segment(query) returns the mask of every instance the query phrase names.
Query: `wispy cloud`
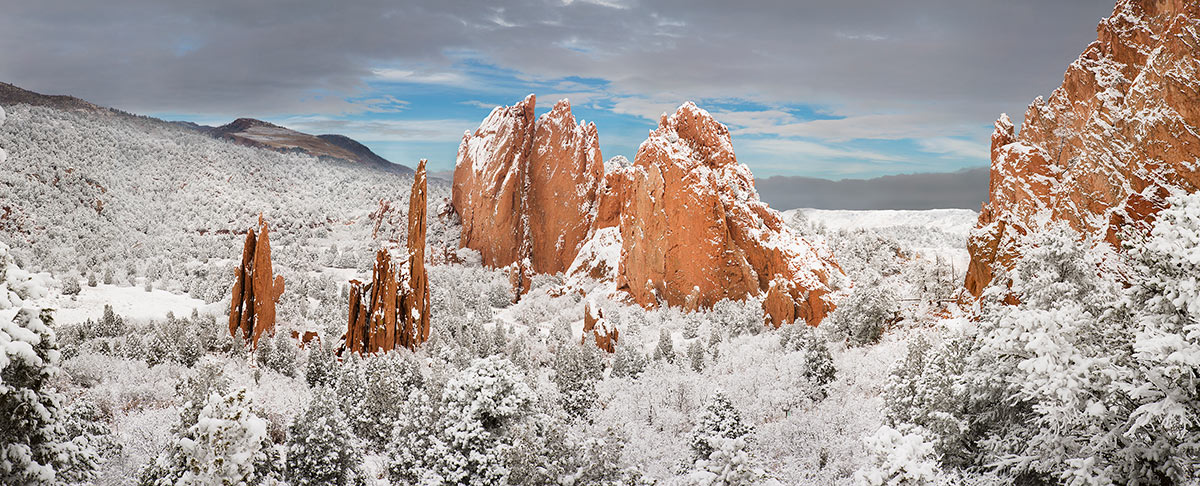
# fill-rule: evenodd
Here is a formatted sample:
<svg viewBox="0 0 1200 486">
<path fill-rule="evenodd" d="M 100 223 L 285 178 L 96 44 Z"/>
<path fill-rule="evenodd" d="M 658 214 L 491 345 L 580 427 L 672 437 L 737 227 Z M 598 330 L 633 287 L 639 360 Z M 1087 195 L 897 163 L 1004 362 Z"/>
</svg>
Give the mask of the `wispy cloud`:
<svg viewBox="0 0 1200 486">
<path fill-rule="evenodd" d="M 922 151 L 950 156 L 964 157 L 982 160 L 988 160 L 990 156 L 990 147 L 987 142 L 945 137 L 922 139 L 917 141 L 918 145 Z"/>
<path fill-rule="evenodd" d="M 371 71 L 373 81 L 400 82 L 446 86 L 469 86 L 472 81 L 468 76 L 460 72 L 444 71 L 421 71 L 408 69 L 378 68 Z"/>
</svg>

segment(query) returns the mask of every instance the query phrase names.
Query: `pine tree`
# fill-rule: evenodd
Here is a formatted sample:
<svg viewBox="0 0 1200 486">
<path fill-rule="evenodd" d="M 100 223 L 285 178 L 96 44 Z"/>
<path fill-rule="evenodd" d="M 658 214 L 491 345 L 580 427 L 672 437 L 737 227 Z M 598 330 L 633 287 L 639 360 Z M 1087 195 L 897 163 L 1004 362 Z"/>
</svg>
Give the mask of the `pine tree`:
<svg viewBox="0 0 1200 486">
<path fill-rule="evenodd" d="M 195 423 L 177 433 L 166 451 L 159 455 L 154 462 L 142 471 L 140 484 L 157 486 L 180 485 L 237 484 L 257 485 L 279 474 L 278 454 L 268 437 L 266 421 L 251 412 L 245 389 L 237 389 L 224 396 L 213 392 L 198 413 Z M 188 419 L 181 413 L 181 422 Z"/>
<path fill-rule="evenodd" d="M 316 391 L 308 408 L 294 420 L 290 428 L 287 449 L 286 467 L 288 480 L 295 485 L 350 485 L 359 475 L 361 464 L 360 451 L 355 448 L 354 437 L 350 432 L 347 422 L 338 405 L 336 397 L 330 389 L 321 388 Z"/>
<path fill-rule="evenodd" d="M 616 343 L 612 366 L 611 376 L 616 377 L 628 377 L 636 379 L 645 369 L 648 361 L 645 355 L 638 351 L 636 345 L 630 343 L 625 340 L 621 340 Z"/>
<path fill-rule="evenodd" d="M 674 363 L 675 359 L 675 352 L 672 337 L 670 331 L 665 328 L 661 328 L 659 339 L 654 352 L 654 361 L 664 360 L 669 363 Z"/>
<path fill-rule="evenodd" d="M 585 417 L 598 397 L 596 390 L 596 382 L 602 377 L 603 367 L 598 349 L 593 342 L 581 345 L 574 343 L 565 343 L 556 353 L 553 365 L 554 372 L 553 379 L 560 392 L 562 406 L 572 417 Z"/>
<path fill-rule="evenodd" d="M 305 371 L 306 382 L 312 387 L 330 386 L 334 383 L 335 377 L 335 372 L 334 368 L 336 364 L 330 345 L 324 340 L 318 340 L 311 344 Z"/>
<path fill-rule="evenodd" d="M 438 440 L 431 448 L 437 459 L 433 473 L 441 484 L 481 486 L 507 483 L 508 471 L 503 459 L 505 451 L 513 446 L 507 430 L 526 415 L 534 395 L 516 367 L 504 358 L 492 356 L 474 360 L 470 366 L 447 383 L 444 393 L 444 420 Z"/>
<path fill-rule="evenodd" d="M 697 372 L 702 372 L 704 367 L 705 351 L 703 345 L 698 338 L 690 344 L 687 351 L 687 356 L 692 369 Z"/>
<path fill-rule="evenodd" d="M 753 432 L 753 428 L 744 424 L 740 413 L 728 399 L 722 391 L 717 391 L 709 399 L 701 416 L 693 429 L 690 441 L 690 446 L 695 458 L 699 460 L 709 459 L 714 450 L 714 443 L 720 439 L 739 439 Z"/>
<path fill-rule="evenodd" d="M 97 461 L 95 451 L 72 443 L 61 423 L 64 416 L 61 396 L 50 387 L 50 382 L 58 370 L 59 354 L 50 311 L 23 308 L 11 322 L 0 322 L 0 429 L 0 484 L 54 484 L 69 480 L 82 480 L 90 477 Z M 7 286 L 0 280 L 0 291 L 8 291 Z"/>
</svg>

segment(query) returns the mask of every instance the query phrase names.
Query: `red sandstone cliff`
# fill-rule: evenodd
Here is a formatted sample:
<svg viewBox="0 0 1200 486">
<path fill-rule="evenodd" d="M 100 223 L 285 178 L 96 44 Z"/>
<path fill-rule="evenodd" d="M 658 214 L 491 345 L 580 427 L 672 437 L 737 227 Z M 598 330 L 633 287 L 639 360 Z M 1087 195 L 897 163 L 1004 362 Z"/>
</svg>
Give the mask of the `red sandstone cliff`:
<svg viewBox="0 0 1200 486">
<path fill-rule="evenodd" d="M 557 274 L 566 270 L 592 226 L 593 205 L 604 172 L 595 125 L 578 125 L 567 100 L 558 101 L 551 111 L 534 120 L 535 95 L 529 95 L 525 100 L 510 107 L 497 107 L 475 132 L 465 134 L 459 149 L 454 178 L 452 205 L 462 219 L 461 246 L 479 250 L 485 264 L 492 267 L 505 267 L 515 263 L 515 286 L 523 290 L 528 271 Z"/>
<path fill-rule="evenodd" d="M 657 130 L 642 144 L 633 164 L 616 164 L 605 170 L 594 125 L 577 125 L 565 100 L 530 125 L 535 99 L 532 94 L 516 106 L 496 108 L 475 132 L 466 134 L 460 146 L 453 189 L 453 207 L 463 220 L 461 245 L 481 251 L 485 265 L 497 267 L 513 266 L 514 287 L 524 290 L 528 271 L 579 274 L 614 282 L 635 301 L 646 307 L 664 304 L 695 310 L 726 298 L 741 299 L 767 291 L 773 281 L 778 288 L 768 316 L 777 325 L 801 317 L 814 326 L 834 307 L 830 295 L 845 277 L 826 248 L 804 241 L 784 224 L 778 213 L 759 200 L 750 170 L 736 161 L 728 128 L 689 102 L 671 116 L 664 115 Z"/>
<path fill-rule="evenodd" d="M 1067 69 L 1063 83 L 1045 100 L 1038 98 L 1028 107 L 1019 136 L 1007 116 L 1001 116 L 992 135 L 990 201 L 982 207 L 979 222 L 967 245 L 971 258 L 965 285 L 972 294 L 979 295 L 997 271 L 1012 264 L 1014 239 L 1051 221 L 1065 221 L 1076 229 L 1118 244 L 1122 231 L 1145 230 L 1170 193 L 1195 191 L 1200 179 L 1200 5 L 1192 0 L 1121 0 L 1111 16 L 1098 24 L 1098 37 Z"/>
<path fill-rule="evenodd" d="M 615 167 L 607 174 L 600 198 L 595 231 L 572 270 L 598 276 L 612 269 L 617 286 L 643 306 L 669 305 L 704 309 L 723 299 L 741 299 L 766 291 L 774 280 L 786 296 L 792 312 L 770 314 L 775 325 L 801 318 L 814 326 L 835 306 L 829 295 L 845 276 L 826 248 L 805 241 L 785 224 L 779 214 L 759 200 L 749 168 L 736 162 L 729 130 L 705 111 L 688 102 L 670 116 L 663 115 L 658 128 L 643 142 L 631 166 Z"/>
</svg>

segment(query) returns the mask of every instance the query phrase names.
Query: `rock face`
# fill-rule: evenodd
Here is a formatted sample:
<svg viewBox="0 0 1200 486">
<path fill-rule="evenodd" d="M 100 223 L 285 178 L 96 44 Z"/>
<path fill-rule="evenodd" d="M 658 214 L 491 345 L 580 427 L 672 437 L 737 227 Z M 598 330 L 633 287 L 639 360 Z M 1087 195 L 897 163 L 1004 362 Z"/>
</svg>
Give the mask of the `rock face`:
<svg viewBox="0 0 1200 486">
<path fill-rule="evenodd" d="M 424 263 L 425 259 L 427 186 L 425 160 L 420 160 L 410 197 L 407 249 L 391 243 L 378 251 L 371 282 L 366 284 L 353 279 L 350 284 L 348 327 L 345 339 L 345 348 L 356 353 L 386 352 L 401 347 L 414 349 L 427 340 L 430 332 L 429 309 L 429 283 Z"/>
<path fill-rule="evenodd" d="M 475 132 L 465 134 L 458 152 L 452 190 L 452 205 L 462 221 L 461 246 L 480 251 L 484 265 L 492 267 L 506 267 L 527 255 L 528 248 L 521 248 L 529 242 L 525 209 L 526 193 L 526 171 L 534 137 L 534 114 L 535 96 L 529 95 L 525 100 L 510 107 L 496 107 Z"/>
<path fill-rule="evenodd" d="M 253 229 L 248 230 L 244 246 L 242 262 L 236 271 L 236 279 L 233 289 L 229 317 L 229 332 L 236 337 L 239 332 L 256 347 L 259 338 L 265 333 L 273 334 L 275 323 L 275 304 L 284 291 L 284 281 L 282 276 L 274 276 L 272 272 L 268 224 L 259 216 L 259 233 L 256 235 Z"/>
<path fill-rule="evenodd" d="M 979 222 L 967 245 L 971 258 L 965 285 L 972 294 L 979 295 L 999 269 L 1009 267 L 1014 258 L 1013 239 L 1053 221 L 1063 221 L 1081 232 L 1104 238 L 1117 246 L 1124 231 L 1146 230 L 1170 193 L 1195 191 L 1200 181 L 1200 57 L 1200 4 L 1187 0 L 1121 0 L 1111 16 L 1098 24 L 1098 37 L 1067 69 L 1062 85 L 1045 100 L 1038 98 L 1028 107 L 1019 137 L 1007 116 L 1001 115 L 992 134 L 990 200 L 982 209 Z"/>
<path fill-rule="evenodd" d="M 806 242 L 786 225 L 779 214 L 759 200 L 749 168 L 736 162 L 729 130 L 705 111 L 688 102 L 660 120 L 659 126 L 640 147 L 631 167 L 615 167 L 607 174 L 598 209 L 595 237 L 620 242 L 620 255 L 615 277 L 617 285 L 641 305 L 651 307 L 661 303 L 690 309 L 708 308 L 722 299 L 743 299 L 767 290 L 773 280 L 794 310 L 778 322 L 790 322 L 800 317 L 814 326 L 835 306 L 830 295 L 846 278 L 826 248 Z M 609 267 L 611 263 L 576 262 L 581 268 Z M 603 230 L 617 227 L 619 236 Z M 592 252 L 611 255 L 615 250 Z M 598 242 L 588 250 L 606 246 Z"/>
<path fill-rule="evenodd" d="M 527 205 L 532 271 L 539 273 L 558 273 L 565 272 L 590 232 L 594 217 L 593 210 L 604 174 L 604 166 L 600 151 L 597 130 L 594 124 L 578 125 L 572 113 L 569 101 L 565 99 L 556 103 L 551 111 L 539 117 L 536 123 L 533 148 L 527 173 L 529 178 Z"/>
<path fill-rule="evenodd" d="M 639 149 L 633 165 L 620 158 L 603 164 L 594 125 L 578 126 L 565 100 L 531 125 L 535 97 L 531 95 L 515 106 L 496 108 L 476 132 L 464 135 L 455 172 L 453 206 L 463 219 L 462 245 L 482 252 L 484 264 L 497 268 L 515 264 L 514 282 L 528 282 L 526 272 L 565 272 L 610 281 L 641 305 L 649 307 L 665 304 L 694 310 L 708 307 L 725 298 L 742 299 L 766 291 L 771 281 L 777 281 L 780 309 L 792 305 L 791 315 L 779 314 L 778 323 L 802 318 L 814 326 L 834 307 L 830 295 L 846 278 L 826 249 L 806 242 L 785 225 L 780 215 L 759 200 L 749 168 L 736 162 L 729 130 L 696 105 L 686 102 L 672 116 L 665 116 Z"/>
<path fill-rule="evenodd" d="M 567 100 L 558 101 L 550 112 L 534 120 L 535 95 L 531 95 L 511 107 L 497 107 L 475 132 L 465 134 L 459 149 L 454 178 L 452 206 L 462 219 L 461 246 L 479 250 L 486 265 L 498 268 L 516 264 L 514 285 L 524 292 L 529 272 L 560 273 L 566 270 L 591 230 L 596 199 L 604 169 L 595 124 L 578 125 Z"/>
</svg>

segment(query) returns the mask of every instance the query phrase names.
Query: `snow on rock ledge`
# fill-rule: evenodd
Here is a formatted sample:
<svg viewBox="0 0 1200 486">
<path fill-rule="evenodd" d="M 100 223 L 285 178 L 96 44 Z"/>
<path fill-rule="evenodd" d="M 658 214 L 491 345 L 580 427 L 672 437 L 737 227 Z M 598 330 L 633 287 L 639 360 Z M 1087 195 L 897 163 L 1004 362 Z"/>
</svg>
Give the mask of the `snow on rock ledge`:
<svg viewBox="0 0 1200 486">
<path fill-rule="evenodd" d="M 1195 191 L 1200 185 L 1200 53 L 1200 4 L 1192 0 L 1121 0 L 1111 16 L 1098 24 L 1098 37 L 1066 70 L 1062 85 L 1045 100 L 1039 98 L 1028 107 L 1019 137 L 1007 115 L 1000 116 L 992 136 L 990 197 L 967 244 L 971 259 L 965 284 L 970 293 L 979 295 L 1000 268 L 1007 268 L 1015 258 L 1013 239 L 1051 221 L 1065 221 L 1077 230 L 1104 238 L 1118 247 L 1122 230 L 1147 229 L 1169 194 Z"/>
</svg>

